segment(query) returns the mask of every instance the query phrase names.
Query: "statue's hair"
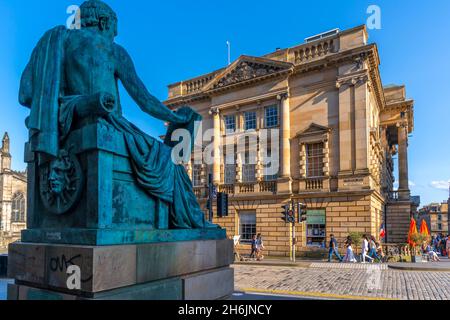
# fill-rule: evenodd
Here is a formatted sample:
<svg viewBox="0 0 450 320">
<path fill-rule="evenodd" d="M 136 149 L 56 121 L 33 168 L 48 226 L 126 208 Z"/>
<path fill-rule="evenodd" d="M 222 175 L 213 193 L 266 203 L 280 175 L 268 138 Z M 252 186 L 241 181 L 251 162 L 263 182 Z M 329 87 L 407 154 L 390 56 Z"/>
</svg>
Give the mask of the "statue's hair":
<svg viewBox="0 0 450 320">
<path fill-rule="evenodd" d="M 100 20 L 102 18 L 107 18 L 109 21 L 110 27 L 114 28 L 114 34 L 117 35 L 117 21 L 118 21 L 116 13 L 105 3 L 99 0 L 87 0 L 80 6 L 81 26 L 84 27 L 99 26 Z"/>
</svg>

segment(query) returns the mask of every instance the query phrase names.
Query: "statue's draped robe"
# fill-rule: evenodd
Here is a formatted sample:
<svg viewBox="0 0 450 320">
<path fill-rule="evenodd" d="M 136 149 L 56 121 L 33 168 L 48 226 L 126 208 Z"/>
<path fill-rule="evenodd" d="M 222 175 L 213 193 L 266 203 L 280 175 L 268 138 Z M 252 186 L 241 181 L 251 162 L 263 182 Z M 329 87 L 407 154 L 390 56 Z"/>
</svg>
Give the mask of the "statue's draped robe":
<svg viewBox="0 0 450 320">
<path fill-rule="evenodd" d="M 43 36 L 34 50 L 30 61 L 22 78 L 20 96 L 31 98 L 31 112 L 26 124 L 30 131 L 30 147 L 33 152 L 47 154 L 57 158 L 60 145 L 66 136 L 70 133 L 74 112 L 77 102 L 83 96 L 64 96 L 63 92 L 64 54 L 64 40 L 67 30 L 61 25 L 49 31 Z M 115 129 L 123 134 L 129 154 L 130 160 L 138 185 L 151 195 L 166 203 L 169 207 L 169 223 L 171 228 L 184 229 L 217 227 L 207 222 L 194 194 L 192 184 L 183 166 L 175 164 L 172 160 L 172 148 L 147 135 L 127 120 L 118 112 L 113 112 L 106 119 Z M 194 112 L 187 127 L 193 128 L 192 122 L 201 118 Z"/>
</svg>

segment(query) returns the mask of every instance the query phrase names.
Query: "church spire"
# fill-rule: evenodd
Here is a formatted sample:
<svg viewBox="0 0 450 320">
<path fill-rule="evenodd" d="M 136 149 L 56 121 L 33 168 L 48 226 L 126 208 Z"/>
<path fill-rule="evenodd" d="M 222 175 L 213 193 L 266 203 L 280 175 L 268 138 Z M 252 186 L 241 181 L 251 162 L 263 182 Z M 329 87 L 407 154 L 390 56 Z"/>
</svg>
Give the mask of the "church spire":
<svg viewBox="0 0 450 320">
<path fill-rule="evenodd" d="M 10 144 L 10 139 L 8 134 L 7 131 L 4 135 L 2 142 L 2 147 L 0 151 L 1 156 L 0 163 L 0 172 L 2 172 L 5 170 L 9 170 L 11 169 L 11 165 Z"/>
<path fill-rule="evenodd" d="M 5 132 L 2 142 L 2 152 L 8 154 L 9 154 L 10 150 L 10 139 L 8 133 L 9 132 Z"/>
</svg>

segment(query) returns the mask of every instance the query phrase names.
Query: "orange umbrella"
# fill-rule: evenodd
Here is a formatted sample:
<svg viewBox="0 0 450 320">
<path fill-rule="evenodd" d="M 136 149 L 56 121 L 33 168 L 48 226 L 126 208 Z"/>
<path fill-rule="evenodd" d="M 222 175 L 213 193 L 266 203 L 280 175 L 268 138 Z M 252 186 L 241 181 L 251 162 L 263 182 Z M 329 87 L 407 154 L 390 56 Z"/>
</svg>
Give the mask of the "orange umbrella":
<svg viewBox="0 0 450 320">
<path fill-rule="evenodd" d="M 417 229 L 417 225 L 415 220 L 413 217 L 411 220 L 408 236 L 408 242 L 411 246 L 415 247 L 415 244 L 413 240 L 412 239 L 412 235 L 416 234 L 418 233 Z"/>
<path fill-rule="evenodd" d="M 421 225 L 420 229 L 420 233 L 424 235 L 429 236 L 430 234 L 428 226 L 426 220 L 423 219 Z"/>
</svg>

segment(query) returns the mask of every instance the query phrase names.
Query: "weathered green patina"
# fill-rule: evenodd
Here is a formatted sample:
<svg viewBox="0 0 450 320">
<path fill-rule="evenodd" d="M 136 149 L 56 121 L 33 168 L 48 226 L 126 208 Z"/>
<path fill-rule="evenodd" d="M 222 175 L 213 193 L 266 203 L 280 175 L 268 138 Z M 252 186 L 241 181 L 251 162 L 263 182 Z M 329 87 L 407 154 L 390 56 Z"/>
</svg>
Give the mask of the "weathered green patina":
<svg viewBox="0 0 450 320">
<path fill-rule="evenodd" d="M 194 122 L 201 120 L 200 116 L 187 106 L 174 113 L 150 94 L 136 73 L 132 60 L 124 48 L 114 42 L 117 31 L 117 17 L 111 8 L 99 0 L 90 0 L 81 5 L 81 30 L 70 30 L 61 25 L 48 31 L 38 43 L 22 76 L 19 100 L 22 105 L 30 108 L 31 112 L 26 122 L 31 136 L 26 147 L 26 160 L 29 165 L 28 229 L 23 234 L 24 240 L 31 242 L 90 244 L 94 245 L 225 238 L 225 231 L 207 222 L 194 194 L 191 182 L 183 166 L 172 162 L 172 146 L 147 135 L 123 117 L 118 88 L 119 81 L 142 110 L 153 117 L 171 123 L 170 132 L 175 128 L 185 128 L 194 134 Z"/>
</svg>

